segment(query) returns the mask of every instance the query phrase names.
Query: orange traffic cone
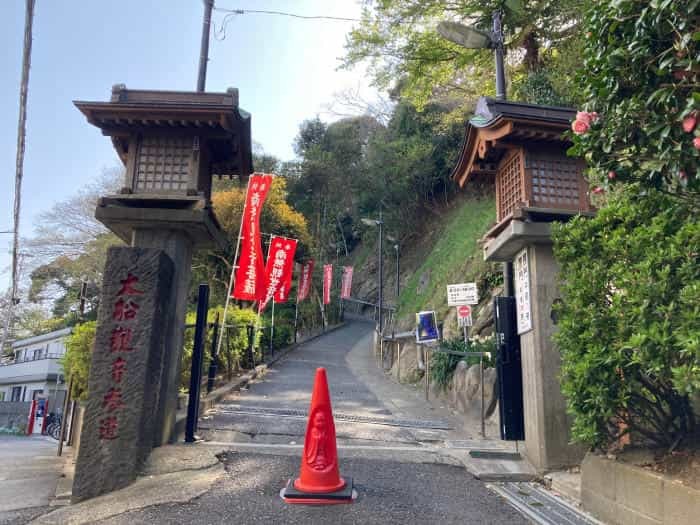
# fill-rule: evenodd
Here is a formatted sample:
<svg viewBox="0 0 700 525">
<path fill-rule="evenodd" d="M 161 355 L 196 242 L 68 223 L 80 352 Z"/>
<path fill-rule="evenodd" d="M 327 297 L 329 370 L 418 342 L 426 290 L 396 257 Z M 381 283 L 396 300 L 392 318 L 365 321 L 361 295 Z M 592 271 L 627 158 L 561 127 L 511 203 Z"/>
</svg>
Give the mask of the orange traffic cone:
<svg viewBox="0 0 700 525">
<path fill-rule="evenodd" d="M 282 491 L 282 496 L 287 503 L 320 504 L 351 503 L 353 498 L 353 484 L 351 478 L 340 478 L 337 455 L 336 436 L 331 404 L 325 368 L 318 368 L 316 372 L 301 464 L 300 475 L 293 483 L 291 479 Z"/>
</svg>

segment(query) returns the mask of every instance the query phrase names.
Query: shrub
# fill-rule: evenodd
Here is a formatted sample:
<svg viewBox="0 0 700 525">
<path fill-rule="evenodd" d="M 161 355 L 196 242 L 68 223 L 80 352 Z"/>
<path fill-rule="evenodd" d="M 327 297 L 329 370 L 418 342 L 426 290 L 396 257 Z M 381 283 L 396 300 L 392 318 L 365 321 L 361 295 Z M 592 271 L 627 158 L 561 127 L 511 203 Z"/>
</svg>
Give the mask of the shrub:
<svg viewBox="0 0 700 525">
<path fill-rule="evenodd" d="M 559 307 L 559 330 L 555 340 L 562 354 L 562 390 L 567 398 L 569 410 L 574 417 L 573 434 L 575 440 L 605 449 L 627 431 L 654 445 L 670 448 L 689 443 L 698 428 L 690 397 L 700 391 L 700 266 L 698 262 L 700 227 L 689 203 L 657 191 L 641 192 L 637 187 L 611 196 L 607 206 L 593 219 L 578 218 L 554 228 L 555 253 L 561 265 L 562 301 Z"/>
<path fill-rule="evenodd" d="M 431 356 L 430 365 L 430 379 L 442 389 L 447 388 L 451 380 L 457 366 L 460 361 L 465 361 L 469 366 L 480 363 L 480 358 L 476 356 L 470 356 L 462 357 L 457 355 L 439 352 L 433 352 Z M 461 339 L 446 340 L 440 343 L 440 349 L 456 352 L 491 352 L 491 359 L 484 357 L 484 367 L 492 366 L 495 361 L 495 347 L 493 338 L 487 338 L 483 340 L 479 339 L 470 340 L 468 345 Z"/>
<path fill-rule="evenodd" d="M 228 308 L 226 324 L 229 329 L 224 332 L 225 336 L 222 342 L 218 359 L 218 370 L 225 370 L 229 380 L 235 371 L 239 370 L 246 351 L 248 347 L 248 336 L 247 327 L 255 325 L 257 317 L 256 312 L 251 309 L 245 309 L 232 305 Z M 189 389 L 195 327 L 185 329 L 184 349 L 183 351 L 180 388 Z M 204 350 L 203 375 L 207 373 L 210 360 L 213 341 L 213 328 L 207 328 L 205 337 Z M 219 315 L 219 321 L 223 312 L 223 307 L 209 308 L 207 323 L 214 323 Z M 196 321 L 196 312 L 189 312 L 186 317 L 186 325 L 194 325 Z M 255 343 L 256 360 L 260 360 L 260 334 L 257 335 Z"/>
</svg>

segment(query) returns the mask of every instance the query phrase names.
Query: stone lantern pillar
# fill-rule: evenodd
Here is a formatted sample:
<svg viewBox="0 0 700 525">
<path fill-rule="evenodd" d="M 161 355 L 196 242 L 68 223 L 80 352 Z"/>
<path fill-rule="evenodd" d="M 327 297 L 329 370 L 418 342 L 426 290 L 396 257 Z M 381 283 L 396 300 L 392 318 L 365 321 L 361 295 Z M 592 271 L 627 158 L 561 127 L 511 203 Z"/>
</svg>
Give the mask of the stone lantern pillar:
<svg viewBox="0 0 700 525">
<path fill-rule="evenodd" d="M 212 176 L 247 177 L 252 171 L 250 115 L 240 108 L 236 88 L 220 93 L 132 90 L 122 85 L 113 86 L 110 102 L 74 102 L 88 121 L 110 137 L 118 155 L 125 167 L 125 177 L 119 194 L 105 196 L 100 199 L 94 216 L 131 247 L 111 249 L 105 271 L 96 345 L 90 377 L 90 393 L 80 454 L 77 465 L 74 499 L 83 499 L 117 488 L 131 481 L 150 448 L 174 440 L 175 417 L 193 250 L 204 248 L 225 248 L 228 243 L 211 208 Z M 136 368 L 147 367 L 146 372 L 128 392 L 122 388 L 122 381 L 131 381 Z M 132 440 L 139 440 L 133 463 L 115 456 L 125 454 Z M 124 306 L 134 303 L 137 307 L 130 318 L 124 317 Z M 119 468 L 110 472 L 109 462 L 120 462 Z M 102 476 L 94 471 L 98 468 L 108 473 Z M 133 343 L 138 340 L 144 346 L 140 348 Z"/>
<path fill-rule="evenodd" d="M 478 102 L 475 116 L 468 122 L 464 146 L 457 166 L 451 175 L 462 186 L 472 180 L 491 180 L 495 182 L 497 215 L 496 224 L 485 236 L 484 260 L 512 263 L 517 327 L 521 350 L 525 441 L 525 455 L 540 472 L 578 464 L 583 455 L 580 447 L 570 445 L 570 420 L 566 413 L 565 401 L 559 385 L 560 356 L 552 341 L 556 326 L 551 307 L 559 297 L 558 280 L 559 269 L 552 251 L 551 226 L 554 221 L 563 221 L 577 214 L 593 214 L 588 198 L 588 187 L 583 175 L 584 164 L 582 160 L 568 157 L 566 151 L 571 144 L 562 136 L 575 116 L 575 111 L 567 108 L 548 107 L 483 98 Z"/>
</svg>

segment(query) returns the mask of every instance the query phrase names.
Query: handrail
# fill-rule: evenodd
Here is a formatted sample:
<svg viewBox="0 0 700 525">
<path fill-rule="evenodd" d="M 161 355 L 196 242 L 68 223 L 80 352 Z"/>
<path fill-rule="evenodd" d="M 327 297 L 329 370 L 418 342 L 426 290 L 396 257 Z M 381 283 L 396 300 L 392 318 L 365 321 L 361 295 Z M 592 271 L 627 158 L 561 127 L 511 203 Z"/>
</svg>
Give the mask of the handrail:
<svg viewBox="0 0 700 525">
<path fill-rule="evenodd" d="M 375 303 L 364 300 L 350 297 L 344 298 L 341 300 L 355 303 L 373 307 L 376 308 L 379 306 Z M 382 305 L 382 309 L 392 311 L 396 311 L 396 306 L 391 304 L 386 304 L 386 303 Z"/>
<path fill-rule="evenodd" d="M 42 355 L 42 357 L 36 358 L 26 358 L 18 359 L 6 362 L 0 362 L 0 366 L 7 366 L 29 362 L 39 361 L 49 359 L 58 359 L 62 358 L 65 354 L 49 354 L 45 355 Z"/>
</svg>

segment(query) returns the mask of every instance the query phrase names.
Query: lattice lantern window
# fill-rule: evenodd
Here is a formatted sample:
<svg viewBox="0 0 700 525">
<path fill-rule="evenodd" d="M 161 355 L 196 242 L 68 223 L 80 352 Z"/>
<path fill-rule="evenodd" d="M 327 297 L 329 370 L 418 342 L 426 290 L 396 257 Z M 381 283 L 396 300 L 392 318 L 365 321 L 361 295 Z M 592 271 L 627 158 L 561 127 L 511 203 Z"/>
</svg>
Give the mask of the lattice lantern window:
<svg viewBox="0 0 700 525">
<path fill-rule="evenodd" d="M 499 222 L 512 215 L 516 209 L 520 207 L 526 198 L 522 175 L 522 168 L 523 164 L 521 150 L 514 150 L 504 158 L 499 167 L 496 178 L 497 202 L 497 216 Z"/>
<path fill-rule="evenodd" d="M 135 163 L 135 176 L 133 182 L 133 192 L 138 193 L 185 193 L 192 185 L 193 151 L 193 137 L 147 137 L 141 138 L 138 142 Z"/>
<path fill-rule="evenodd" d="M 570 158 L 563 154 L 537 150 L 531 151 L 519 148 L 510 150 L 502 159 L 497 170 L 496 178 L 497 218 L 499 223 L 517 214 L 518 210 L 524 207 L 542 210 L 586 211 L 590 209 L 587 197 L 587 185 L 583 176 L 583 163 L 578 159 Z"/>
<path fill-rule="evenodd" d="M 525 177 L 529 184 L 528 201 L 530 206 L 540 208 L 574 210 L 587 210 L 586 188 L 582 173 L 583 166 L 580 160 L 548 152 L 528 152 L 525 156 Z"/>
</svg>

